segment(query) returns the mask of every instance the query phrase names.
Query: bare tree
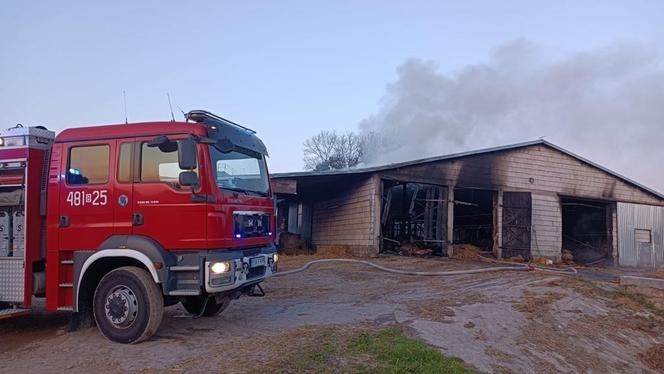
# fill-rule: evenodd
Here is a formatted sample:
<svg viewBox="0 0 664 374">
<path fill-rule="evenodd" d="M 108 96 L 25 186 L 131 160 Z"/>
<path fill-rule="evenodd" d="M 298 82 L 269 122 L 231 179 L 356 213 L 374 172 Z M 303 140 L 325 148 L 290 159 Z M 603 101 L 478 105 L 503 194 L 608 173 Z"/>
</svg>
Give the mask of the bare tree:
<svg viewBox="0 0 664 374">
<path fill-rule="evenodd" d="M 340 134 L 335 131 L 323 131 L 304 141 L 304 161 L 306 169 L 319 171 L 322 170 L 341 169 L 355 166 L 359 163 L 363 153 L 363 147 L 364 143 L 362 137 L 356 133 L 350 132 Z"/>
</svg>

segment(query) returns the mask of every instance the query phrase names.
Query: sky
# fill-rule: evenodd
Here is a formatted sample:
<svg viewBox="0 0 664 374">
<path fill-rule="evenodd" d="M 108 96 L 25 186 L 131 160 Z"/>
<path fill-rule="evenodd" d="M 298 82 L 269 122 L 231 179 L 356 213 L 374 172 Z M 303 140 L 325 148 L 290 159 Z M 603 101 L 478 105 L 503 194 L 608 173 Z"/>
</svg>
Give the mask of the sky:
<svg viewBox="0 0 664 374">
<path fill-rule="evenodd" d="M 456 81 L 475 66 L 487 66 L 500 72 L 497 54 L 509 46 L 526 44 L 536 50 L 540 62 L 528 66 L 550 68 L 576 60 L 585 53 L 612 58 L 616 55 L 599 53 L 618 45 L 660 63 L 664 44 L 664 1 L 407 1 L 337 1 L 331 2 L 257 1 L 144 1 L 119 1 L 104 3 L 60 1 L 56 2 L 3 1 L 0 11 L 0 126 L 25 125 L 44 125 L 56 131 L 75 126 L 124 122 L 123 90 L 126 94 L 128 121 L 133 122 L 170 119 L 167 92 L 181 109 L 207 109 L 256 130 L 268 147 L 270 169 L 277 172 L 302 170 L 302 142 L 322 130 L 363 131 L 367 124 L 389 111 L 394 90 L 404 79 L 404 66 L 420 63 L 432 78 Z M 538 132 L 560 145 L 660 191 L 664 191 L 664 174 L 655 170 L 661 163 L 662 150 L 653 157 L 637 144 L 629 143 L 617 153 L 614 147 L 601 147 L 597 142 L 587 146 L 570 134 L 556 138 L 555 130 L 543 132 L 532 114 L 533 124 L 519 124 L 529 131 L 473 142 L 471 138 L 457 146 L 470 148 L 530 140 Z M 664 138 L 656 115 L 647 128 L 651 139 Z M 583 126 L 590 131 L 596 126 L 591 115 Z M 610 144 L 615 146 L 624 135 L 618 131 Z M 441 155 L 457 149 L 441 146 Z M 558 118 L 549 106 L 546 115 Z"/>
</svg>

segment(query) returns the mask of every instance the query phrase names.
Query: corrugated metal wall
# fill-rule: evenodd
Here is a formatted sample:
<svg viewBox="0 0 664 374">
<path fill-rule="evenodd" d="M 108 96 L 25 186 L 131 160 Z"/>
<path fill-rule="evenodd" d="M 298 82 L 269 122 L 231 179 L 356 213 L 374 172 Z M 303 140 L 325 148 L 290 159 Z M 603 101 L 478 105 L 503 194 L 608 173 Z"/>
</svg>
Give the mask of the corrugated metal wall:
<svg viewBox="0 0 664 374">
<path fill-rule="evenodd" d="M 664 265 L 664 207 L 659 207 L 646 205 L 622 203 L 618 203 L 617 208 L 619 264 L 622 266 L 650 266 L 652 267 Z M 650 239 L 648 243 L 647 231 L 650 231 Z M 638 231 L 640 235 L 634 235 Z"/>
</svg>

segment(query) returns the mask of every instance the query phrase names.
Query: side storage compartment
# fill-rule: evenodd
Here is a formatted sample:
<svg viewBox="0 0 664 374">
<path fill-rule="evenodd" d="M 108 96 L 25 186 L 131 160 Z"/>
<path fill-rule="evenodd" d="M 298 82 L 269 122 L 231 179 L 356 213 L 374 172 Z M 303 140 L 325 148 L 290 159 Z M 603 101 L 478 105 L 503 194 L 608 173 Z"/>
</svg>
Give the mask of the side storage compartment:
<svg viewBox="0 0 664 374">
<path fill-rule="evenodd" d="M 0 303 L 17 305 L 23 303 L 26 297 L 25 282 L 25 254 L 24 247 L 25 237 L 23 233 L 25 224 L 24 217 L 25 186 L 24 188 L 25 162 L 5 163 L 0 168 Z"/>
</svg>

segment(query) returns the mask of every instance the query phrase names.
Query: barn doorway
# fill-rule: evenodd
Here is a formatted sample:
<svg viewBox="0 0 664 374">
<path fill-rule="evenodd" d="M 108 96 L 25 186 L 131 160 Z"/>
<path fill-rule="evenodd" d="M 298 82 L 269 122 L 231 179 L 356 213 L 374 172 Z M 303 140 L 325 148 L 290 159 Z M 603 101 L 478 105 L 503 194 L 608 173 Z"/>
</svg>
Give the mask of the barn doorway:
<svg viewBox="0 0 664 374">
<path fill-rule="evenodd" d="M 494 226 L 494 198 L 495 192 L 490 190 L 463 188 L 454 188 L 454 210 L 453 231 L 454 235 L 453 242 L 456 245 L 471 245 L 483 252 L 491 252 L 493 248 Z"/>
<path fill-rule="evenodd" d="M 408 255 L 426 255 L 430 254 L 439 255 L 446 253 L 447 241 L 447 187 L 421 183 L 383 180 L 383 188 L 381 222 L 381 251 L 388 252 L 396 252 Z"/>
<path fill-rule="evenodd" d="M 591 265 L 597 265 L 611 261 L 612 255 L 611 225 L 610 212 L 611 203 L 599 201 L 574 198 L 561 198 L 562 216 L 562 255 L 563 261 Z"/>
</svg>

